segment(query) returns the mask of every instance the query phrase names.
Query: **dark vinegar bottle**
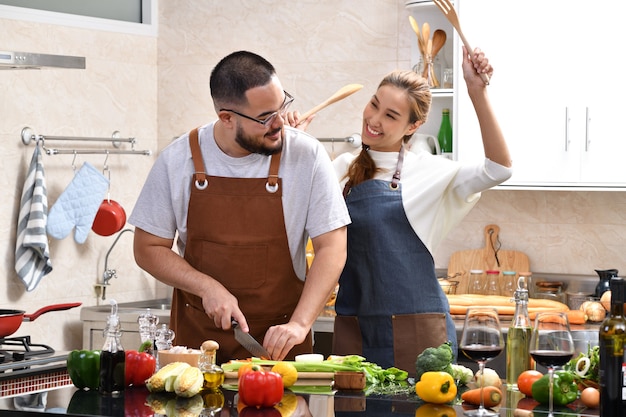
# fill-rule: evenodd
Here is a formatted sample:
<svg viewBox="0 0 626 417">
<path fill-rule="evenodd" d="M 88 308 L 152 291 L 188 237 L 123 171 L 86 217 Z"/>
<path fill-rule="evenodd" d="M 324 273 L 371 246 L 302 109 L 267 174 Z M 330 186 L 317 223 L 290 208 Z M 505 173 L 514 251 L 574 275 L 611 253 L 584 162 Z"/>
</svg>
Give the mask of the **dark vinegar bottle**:
<svg viewBox="0 0 626 417">
<path fill-rule="evenodd" d="M 99 390 L 101 394 L 117 396 L 123 393 L 125 386 L 125 352 L 121 343 L 121 331 L 117 309 L 117 304 L 115 300 L 111 300 L 112 309 L 111 314 L 107 320 L 107 326 L 105 330 L 105 341 L 100 356 Z"/>
<path fill-rule="evenodd" d="M 600 355 L 599 362 L 600 369 L 599 373 L 600 393 L 600 416 L 605 417 L 623 417 L 624 408 L 626 404 L 626 391 L 624 369 L 624 346 L 626 342 L 626 319 L 624 315 L 624 303 L 626 299 L 624 279 L 615 277 L 610 280 L 611 300 L 611 306 L 610 315 L 602 322 L 599 332 L 599 350 Z"/>
</svg>

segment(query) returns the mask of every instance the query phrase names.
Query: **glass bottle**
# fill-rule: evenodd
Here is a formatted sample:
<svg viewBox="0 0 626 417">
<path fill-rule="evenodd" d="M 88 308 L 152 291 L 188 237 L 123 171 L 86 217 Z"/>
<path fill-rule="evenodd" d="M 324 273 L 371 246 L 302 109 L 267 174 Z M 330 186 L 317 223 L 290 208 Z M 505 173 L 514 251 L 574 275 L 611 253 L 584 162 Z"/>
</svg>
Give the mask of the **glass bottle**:
<svg viewBox="0 0 626 417">
<path fill-rule="evenodd" d="M 487 277 L 486 281 L 485 294 L 488 295 L 500 295 L 499 276 L 499 271 L 495 270 L 486 270 Z"/>
<path fill-rule="evenodd" d="M 610 315 L 602 322 L 599 332 L 599 357 L 600 411 L 601 417 L 612 417 L 623 416 L 623 410 L 626 405 L 626 395 L 624 363 L 624 347 L 626 343 L 626 319 L 624 315 L 624 303 L 626 299 L 624 279 L 617 277 L 610 279 L 611 301 Z"/>
<path fill-rule="evenodd" d="M 517 389 L 517 379 L 522 372 L 531 369 L 531 357 L 529 351 L 532 326 L 528 313 L 528 304 L 529 296 L 526 282 L 524 276 L 520 276 L 517 281 L 517 288 L 514 293 L 514 298 L 516 306 L 514 317 L 508 330 L 506 352 L 506 380 L 508 388 Z"/>
<path fill-rule="evenodd" d="M 449 159 L 453 159 L 453 134 L 452 127 L 450 119 L 450 112 L 448 108 L 444 108 L 442 111 L 442 118 L 440 128 L 438 134 L 438 139 L 441 151 L 441 155 Z"/>
<path fill-rule="evenodd" d="M 483 270 L 473 269 L 475 270 L 470 270 L 470 277 L 469 282 L 468 293 L 473 294 L 484 294 L 484 274 Z"/>
<path fill-rule="evenodd" d="M 100 358 L 99 390 L 101 394 L 117 396 L 123 393 L 125 385 L 125 353 L 121 341 L 121 327 L 119 321 L 117 302 L 111 299 L 111 313 L 107 320 L 107 325 L 104 331 L 105 341 L 101 351 Z"/>
<path fill-rule="evenodd" d="M 159 361 L 158 352 L 163 351 L 170 350 L 173 346 L 173 340 L 175 336 L 175 332 L 173 330 L 169 329 L 167 324 L 163 323 L 155 332 L 155 343 L 157 351 L 157 369 L 161 368 Z"/>
<path fill-rule="evenodd" d="M 207 340 L 202 343 L 201 348 L 201 355 L 198 362 L 198 366 L 202 372 L 204 377 L 204 383 L 203 388 L 213 390 L 218 388 L 223 384 L 225 376 L 223 369 L 216 364 L 216 353 L 219 348 L 219 344 L 212 340 Z"/>
</svg>

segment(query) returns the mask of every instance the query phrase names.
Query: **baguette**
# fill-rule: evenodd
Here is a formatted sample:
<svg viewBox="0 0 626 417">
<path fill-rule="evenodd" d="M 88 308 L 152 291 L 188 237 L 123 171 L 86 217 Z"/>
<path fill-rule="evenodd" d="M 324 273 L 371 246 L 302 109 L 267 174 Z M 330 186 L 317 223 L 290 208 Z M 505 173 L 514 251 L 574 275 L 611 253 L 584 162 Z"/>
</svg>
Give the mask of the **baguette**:
<svg viewBox="0 0 626 417">
<path fill-rule="evenodd" d="M 450 314 L 455 315 L 465 315 L 467 309 L 471 307 L 488 307 L 495 308 L 500 315 L 515 315 L 515 302 L 511 297 L 490 295 L 466 294 L 447 294 L 450 307 Z M 569 307 L 565 304 L 554 300 L 538 299 L 534 299 L 530 298 L 528 302 L 528 310 L 529 316 L 532 320 L 538 312 L 569 312 Z"/>
</svg>

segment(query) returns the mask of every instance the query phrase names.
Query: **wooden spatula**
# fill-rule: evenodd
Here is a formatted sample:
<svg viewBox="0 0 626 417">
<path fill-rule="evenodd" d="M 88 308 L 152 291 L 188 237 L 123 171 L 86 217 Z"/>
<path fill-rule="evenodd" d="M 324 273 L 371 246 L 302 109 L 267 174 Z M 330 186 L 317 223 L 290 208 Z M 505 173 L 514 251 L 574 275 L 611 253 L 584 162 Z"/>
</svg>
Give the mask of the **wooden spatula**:
<svg viewBox="0 0 626 417">
<path fill-rule="evenodd" d="M 318 112 L 328 106 L 347 97 L 363 88 L 363 85 L 359 84 L 348 84 L 338 90 L 326 100 L 312 108 L 300 116 L 300 124 L 313 114 Z"/>
<path fill-rule="evenodd" d="M 471 57 L 473 57 L 473 50 L 462 32 L 460 23 L 456 12 L 450 0 L 434 0 L 434 2 L 452 25 L 456 30 Z M 483 81 L 484 81 L 485 85 L 489 85 L 489 77 L 486 73 L 481 73 L 480 76 Z"/>
</svg>

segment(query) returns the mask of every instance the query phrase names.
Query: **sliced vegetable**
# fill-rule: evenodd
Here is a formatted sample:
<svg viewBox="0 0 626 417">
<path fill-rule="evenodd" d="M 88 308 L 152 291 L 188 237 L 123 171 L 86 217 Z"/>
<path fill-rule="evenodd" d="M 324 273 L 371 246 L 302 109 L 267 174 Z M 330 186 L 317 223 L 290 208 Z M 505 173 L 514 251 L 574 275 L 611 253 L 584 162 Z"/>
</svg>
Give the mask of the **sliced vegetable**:
<svg viewBox="0 0 626 417">
<path fill-rule="evenodd" d="M 500 404 L 502 397 L 502 393 L 500 389 L 496 387 L 492 386 L 487 386 L 482 388 L 471 389 L 462 393 L 461 395 L 461 399 L 466 402 L 470 404 L 477 405 L 481 405 L 481 395 L 482 395 L 485 407 L 494 407 Z"/>
</svg>

